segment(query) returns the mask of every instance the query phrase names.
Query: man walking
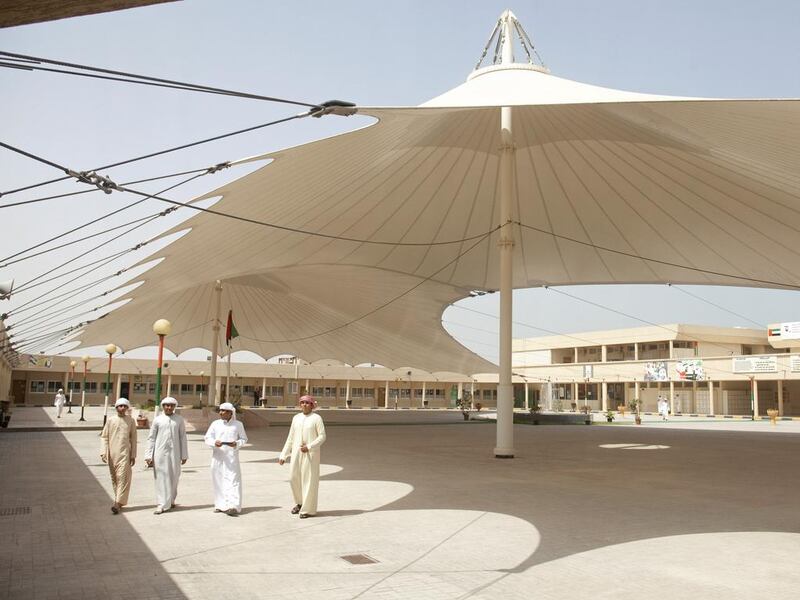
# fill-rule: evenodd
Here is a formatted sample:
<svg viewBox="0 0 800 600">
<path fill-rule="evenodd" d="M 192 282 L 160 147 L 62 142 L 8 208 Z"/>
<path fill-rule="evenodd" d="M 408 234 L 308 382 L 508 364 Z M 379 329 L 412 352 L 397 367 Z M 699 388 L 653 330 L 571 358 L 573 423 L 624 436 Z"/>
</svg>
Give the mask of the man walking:
<svg viewBox="0 0 800 600">
<path fill-rule="evenodd" d="M 132 418 L 126 414 L 131 405 L 126 398 L 119 398 L 114 405 L 116 413 L 108 419 L 101 432 L 102 446 L 101 460 L 109 466 L 114 496 L 114 502 L 111 508 L 112 513 L 118 514 L 123 506 L 127 505 L 131 482 L 131 467 L 135 464 L 137 445 L 137 434 L 136 425 Z"/>
<path fill-rule="evenodd" d="M 323 421 L 319 414 L 313 413 L 315 402 L 311 396 L 305 395 L 300 398 L 301 412 L 293 417 L 288 436 L 279 458 L 279 464 L 283 465 L 291 452 L 290 484 L 295 503 L 291 513 L 303 518 L 315 515 L 317 510 L 320 464 L 320 446 L 327 440 Z"/>
<path fill-rule="evenodd" d="M 55 397 L 54 401 L 54 405 L 57 409 L 57 418 L 61 418 L 63 408 L 66 402 L 66 397 L 65 397 L 63 389 L 59 388 Z"/>
<path fill-rule="evenodd" d="M 212 448 L 211 472 L 214 492 L 215 512 L 224 512 L 230 516 L 236 516 L 241 512 L 242 500 L 241 470 L 238 453 L 240 449 L 248 440 L 243 424 L 236 419 L 234 406 L 227 402 L 220 405 L 219 412 L 221 418 L 214 421 L 210 426 L 205 436 L 205 443 Z"/>
<path fill-rule="evenodd" d="M 148 467 L 154 467 L 155 488 L 157 505 L 154 514 L 160 514 L 174 507 L 181 470 L 181 465 L 185 464 L 188 458 L 188 444 L 184 420 L 181 416 L 174 414 L 177 406 L 177 401 L 171 397 L 166 397 L 161 401 L 162 413 L 154 419 L 148 438 L 148 446 L 145 457 L 145 461 Z"/>
</svg>

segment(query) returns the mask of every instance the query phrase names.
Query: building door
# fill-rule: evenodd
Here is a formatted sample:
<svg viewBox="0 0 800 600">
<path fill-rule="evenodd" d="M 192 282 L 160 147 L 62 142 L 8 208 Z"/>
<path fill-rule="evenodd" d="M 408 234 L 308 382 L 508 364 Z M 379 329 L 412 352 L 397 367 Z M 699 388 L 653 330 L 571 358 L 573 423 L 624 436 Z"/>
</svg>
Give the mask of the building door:
<svg viewBox="0 0 800 600">
<path fill-rule="evenodd" d="M 25 404 L 26 389 L 27 385 L 27 380 L 14 380 L 12 386 L 12 395 L 13 395 L 15 404 Z"/>
<path fill-rule="evenodd" d="M 120 396 L 124 398 L 129 399 L 130 387 L 130 383 L 128 382 L 121 382 L 120 389 Z"/>
</svg>

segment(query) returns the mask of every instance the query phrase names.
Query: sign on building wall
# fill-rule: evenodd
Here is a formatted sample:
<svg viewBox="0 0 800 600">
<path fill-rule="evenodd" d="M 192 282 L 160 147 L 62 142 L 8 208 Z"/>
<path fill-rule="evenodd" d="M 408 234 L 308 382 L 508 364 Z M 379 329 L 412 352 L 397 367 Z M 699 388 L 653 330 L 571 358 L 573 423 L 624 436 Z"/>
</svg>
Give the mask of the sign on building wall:
<svg viewBox="0 0 800 600">
<path fill-rule="evenodd" d="M 666 362 L 662 361 L 657 361 L 655 362 L 649 362 L 645 363 L 644 381 L 669 381 Z"/>
<path fill-rule="evenodd" d="M 791 372 L 800 372 L 800 355 L 791 355 L 790 358 L 790 368 Z"/>
<path fill-rule="evenodd" d="M 789 340 L 796 339 L 800 339 L 800 322 L 786 322 L 788 323 L 773 324 L 768 326 L 768 337 L 774 339 Z"/>
<path fill-rule="evenodd" d="M 679 380 L 694 381 L 701 381 L 706 379 L 702 361 L 697 359 L 687 359 L 676 362 L 675 369 Z"/>
<path fill-rule="evenodd" d="M 749 357 L 738 357 L 732 359 L 733 373 L 759 373 L 778 372 L 777 356 L 751 356 Z"/>
<path fill-rule="evenodd" d="M 27 355 L 27 362 L 29 366 L 48 369 L 52 368 L 52 357 L 41 356 L 31 355 Z"/>
<path fill-rule="evenodd" d="M 587 379 L 594 377 L 593 376 L 593 365 L 584 365 L 583 368 L 583 377 Z"/>
</svg>

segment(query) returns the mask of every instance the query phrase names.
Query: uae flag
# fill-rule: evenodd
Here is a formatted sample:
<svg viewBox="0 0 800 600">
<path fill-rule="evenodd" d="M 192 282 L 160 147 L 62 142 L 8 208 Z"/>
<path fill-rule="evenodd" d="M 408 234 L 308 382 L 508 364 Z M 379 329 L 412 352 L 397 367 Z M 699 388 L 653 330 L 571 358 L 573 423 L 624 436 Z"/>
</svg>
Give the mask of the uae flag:
<svg viewBox="0 0 800 600">
<path fill-rule="evenodd" d="M 232 310 L 229 310 L 227 321 L 226 330 L 226 345 L 231 346 L 231 340 L 239 336 L 238 332 L 233 322 L 232 315 Z"/>
<path fill-rule="evenodd" d="M 781 331 L 780 327 L 776 328 L 770 328 L 768 331 L 768 336 L 779 336 L 781 335 Z"/>
</svg>

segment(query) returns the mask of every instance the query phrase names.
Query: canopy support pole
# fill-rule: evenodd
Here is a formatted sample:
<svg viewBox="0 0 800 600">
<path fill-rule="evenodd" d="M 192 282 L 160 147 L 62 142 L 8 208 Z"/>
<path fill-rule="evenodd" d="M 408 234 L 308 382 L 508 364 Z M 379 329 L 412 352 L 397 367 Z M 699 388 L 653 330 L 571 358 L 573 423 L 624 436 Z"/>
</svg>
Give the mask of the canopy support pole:
<svg viewBox="0 0 800 600">
<path fill-rule="evenodd" d="M 512 225 L 513 166 L 515 155 L 512 131 L 512 107 L 501 107 L 501 140 L 499 177 L 500 181 L 500 237 L 499 242 L 500 270 L 499 379 L 497 398 L 496 446 L 493 453 L 496 458 L 514 458 L 513 431 L 512 337 L 513 284 L 512 279 L 513 253 L 514 243 Z M 505 13 L 502 55 L 502 64 L 510 64 L 514 62 L 510 21 Z"/>
<path fill-rule="evenodd" d="M 217 369 L 218 345 L 220 329 L 220 320 L 222 284 L 218 279 L 215 283 L 214 292 L 216 296 L 216 310 L 212 327 L 212 348 L 211 367 L 208 394 L 208 406 L 216 406 L 217 384 L 217 377 L 216 373 Z"/>
</svg>

